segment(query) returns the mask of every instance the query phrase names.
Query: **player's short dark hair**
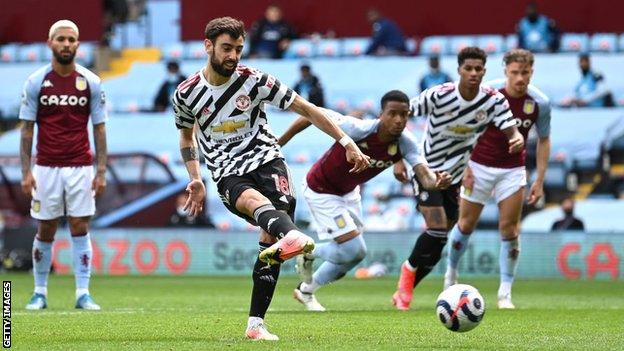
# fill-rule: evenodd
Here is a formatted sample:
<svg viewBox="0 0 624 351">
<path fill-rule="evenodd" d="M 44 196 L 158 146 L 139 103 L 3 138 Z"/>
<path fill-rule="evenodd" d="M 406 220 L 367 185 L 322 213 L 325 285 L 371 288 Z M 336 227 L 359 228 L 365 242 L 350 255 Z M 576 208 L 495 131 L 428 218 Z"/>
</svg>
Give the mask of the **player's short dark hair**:
<svg viewBox="0 0 624 351">
<path fill-rule="evenodd" d="M 487 55 L 484 50 L 481 49 L 477 47 L 471 46 L 470 47 L 466 47 L 462 49 L 459 53 L 457 57 L 458 59 L 458 65 L 462 67 L 462 65 L 466 59 L 478 59 L 482 60 L 484 65 L 485 65 L 487 57 Z"/>
<path fill-rule="evenodd" d="M 220 17 L 212 20 L 206 25 L 205 32 L 205 38 L 208 39 L 214 43 L 217 37 L 223 34 L 229 34 L 233 39 L 237 39 L 242 36 L 244 39 L 246 35 L 244 27 L 244 23 L 240 20 L 230 17 Z"/>
<path fill-rule="evenodd" d="M 383 110 L 388 102 L 392 101 L 405 103 L 409 105 L 410 101 L 409 102 L 409 97 L 403 92 L 399 90 L 392 90 L 386 93 L 385 93 L 381 99 L 381 109 Z"/>
<path fill-rule="evenodd" d="M 505 53 L 503 60 L 504 64 L 507 65 L 514 62 L 526 64 L 533 66 L 534 62 L 534 55 L 530 51 L 523 49 L 514 49 Z"/>
</svg>

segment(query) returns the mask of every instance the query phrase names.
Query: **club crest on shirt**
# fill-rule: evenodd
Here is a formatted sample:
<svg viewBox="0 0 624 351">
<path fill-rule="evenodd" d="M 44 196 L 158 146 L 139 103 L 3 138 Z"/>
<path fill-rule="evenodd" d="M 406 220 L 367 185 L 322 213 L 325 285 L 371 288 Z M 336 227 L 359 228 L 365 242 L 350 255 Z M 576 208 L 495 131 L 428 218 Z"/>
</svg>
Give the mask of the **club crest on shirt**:
<svg viewBox="0 0 624 351">
<path fill-rule="evenodd" d="M 334 220 L 339 229 L 345 228 L 346 226 L 346 221 L 343 215 L 339 215 L 335 217 L 334 216 Z"/>
<path fill-rule="evenodd" d="M 201 112 L 201 116 L 203 117 L 211 114 L 211 112 L 208 106 L 207 106 L 203 108 Z"/>
<path fill-rule="evenodd" d="M 75 86 L 77 90 L 82 91 L 86 90 L 87 88 L 87 82 L 85 78 L 83 77 L 76 77 Z"/>
<path fill-rule="evenodd" d="M 235 99 L 236 106 L 239 110 L 243 111 L 247 111 L 249 108 L 251 104 L 251 99 L 246 95 L 240 95 Z"/>
<path fill-rule="evenodd" d="M 475 119 L 480 122 L 486 119 L 487 114 L 486 111 L 481 109 L 482 110 L 478 110 L 475 115 Z"/>
<path fill-rule="evenodd" d="M 531 100 L 525 100 L 523 107 L 523 112 L 528 115 L 533 114 L 535 110 L 535 101 Z"/>
<path fill-rule="evenodd" d="M 41 204 L 39 200 L 33 200 L 32 204 L 32 208 L 33 212 L 38 213 L 39 213 L 41 208 Z"/>
<path fill-rule="evenodd" d="M 398 145 L 394 143 L 388 146 L 388 151 L 387 151 L 390 156 L 393 156 L 397 154 L 398 150 Z"/>
</svg>

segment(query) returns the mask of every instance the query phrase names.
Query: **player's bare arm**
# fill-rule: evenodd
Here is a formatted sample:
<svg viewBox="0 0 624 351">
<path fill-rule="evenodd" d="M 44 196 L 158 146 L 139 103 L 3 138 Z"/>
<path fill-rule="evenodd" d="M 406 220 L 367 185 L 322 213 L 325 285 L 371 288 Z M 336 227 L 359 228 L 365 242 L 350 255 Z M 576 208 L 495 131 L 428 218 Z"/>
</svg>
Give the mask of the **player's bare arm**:
<svg viewBox="0 0 624 351">
<path fill-rule="evenodd" d="M 409 178 L 406 167 L 402 160 L 396 162 L 393 167 L 393 174 L 395 178 L 396 179 L 400 182 L 406 184 L 409 182 Z"/>
<path fill-rule="evenodd" d="M 348 162 L 354 164 L 353 168 L 349 171 L 352 173 L 358 173 L 363 171 L 369 167 L 369 162 L 370 158 L 361 152 L 361 151 L 352 139 L 348 136 L 328 117 L 317 107 L 299 96 L 298 95 L 288 109 L 304 117 L 317 127 L 330 136 L 341 143 L 346 151 L 346 158 Z"/>
<path fill-rule="evenodd" d="M 445 189 L 451 185 L 452 178 L 450 174 L 446 172 L 432 171 L 427 165 L 423 164 L 417 164 L 413 169 L 415 175 L 418 180 L 423 186 L 426 190 L 436 190 Z"/>
<path fill-rule="evenodd" d="M 302 116 L 299 116 L 288 128 L 278 140 L 278 145 L 283 146 L 289 141 L 296 135 L 307 128 L 312 124 L 309 120 Z"/>
<path fill-rule="evenodd" d="M 34 127 L 35 121 L 24 121 L 21 128 L 20 149 L 20 153 L 22 177 L 21 185 L 23 193 L 28 196 L 31 196 L 32 189 L 36 189 L 36 182 L 31 171 L 31 163 Z"/>
<path fill-rule="evenodd" d="M 543 187 L 544 179 L 550 155 L 551 142 L 549 137 L 540 137 L 538 140 L 536 154 L 536 160 L 537 176 L 535 182 L 531 186 L 529 194 L 527 200 L 528 200 L 528 204 L 532 205 L 536 203 L 543 195 Z"/>
<path fill-rule="evenodd" d="M 193 129 L 180 129 L 180 152 L 188 173 L 191 180 L 186 188 L 188 195 L 184 208 L 192 217 L 201 214 L 203 207 L 203 203 L 206 192 L 201 176 L 198 152 L 198 147 L 194 137 Z"/>
<path fill-rule="evenodd" d="M 94 125 L 93 130 L 96 153 L 96 174 L 92 184 L 92 188 L 95 192 L 96 197 L 104 193 L 106 186 L 106 178 L 107 152 L 106 132 L 105 123 L 102 123 Z"/>
<path fill-rule="evenodd" d="M 508 152 L 511 154 L 520 153 L 524 148 L 524 138 L 516 126 L 512 126 L 503 130 L 502 131 L 508 139 L 509 147 Z"/>
</svg>

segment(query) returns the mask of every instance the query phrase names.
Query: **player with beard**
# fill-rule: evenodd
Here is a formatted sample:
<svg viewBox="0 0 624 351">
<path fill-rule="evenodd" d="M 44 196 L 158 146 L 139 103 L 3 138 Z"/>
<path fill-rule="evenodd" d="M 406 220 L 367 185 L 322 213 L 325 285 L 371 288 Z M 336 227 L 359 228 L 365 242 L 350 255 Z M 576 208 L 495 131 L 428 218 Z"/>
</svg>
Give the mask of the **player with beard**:
<svg viewBox="0 0 624 351">
<path fill-rule="evenodd" d="M 89 285 L 93 252 L 88 231 L 90 219 L 95 213 L 95 196 L 102 194 L 106 186 L 105 170 L 107 158 L 105 124 L 107 118 L 104 94 L 101 89 L 99 77 L 73 61 L 79 45 L 79 31 L 76 25 L 68 20 L 59 20 L 49 28 L 48 46 L 53 53 L 52 62 L 33 73 L 25 82 L 19 116 L 23 123 L 21 130 L 21 142 L 22 190 L 26 196 L 32 197 L 31 216 L 39 221 L 32 252 L 35 287 L 34 293 L 26 309 L 38 310 L 47 308 L 47 283 L 52 260 L 52 245 L 60 217 L 66 216 L 72 239 L 72 252 L 76 286 L 76 309 L 100 310 L 89 294 Z M 90 147 L 87 124 L 91 118 L 96 152 L 96 170 L 94 175 L 92 153 Z M 34 127 L 37 123 L 36 164 L 31 169 L 31 158 Z"/>
<path fill-rule="evenodd" d="M 342 146 L 347 162 L 353 165 L 349 172 L 358 173 L 368 168 L 369 158 L 363 154 L 351 138 L 318 108 L 298 95 L 274 77 L 253 68 L 239 64 L 245 38 L 243 22 L 230 17 L 215 18 L 207 24 L 205 31 L 205 48 L 209 58 L 207 65 L 179 85 L 174 94 L 173 103 L 176 125 L 180 132 L 181 154 L 191 179 L 187 187 L 188 197 L 186 208 L 192 216 L 201 212 L 205 195 L 205 189 L 200 172 L 197 147 L 194 136 L 194 125 L 197 125 L 197 139 L 212 178 L 216 183 L 221 199 L 228 210 L 260 228 L 260 251 L 253 269 L 253 288 L 246 337 L 253 340 L 278 340 L 277 336 L 268 331 L 263 320 L 272 298 L 279 275 L 281 262 L 302 253 L 313 251 L 314 241 L 297 229 L 293 222 L 295 195 L 289 172 L 276 138 L 268 125 L 265 110 L 266 104 L 297 113 L 334 138 Z"/>
<path fill-rule="evenodd" d="M 500 284 L 498 294 L 498 307 L 502 309 L 511 309 L 516 308 L 511 300 L 511 289 L 517 267 L 520 248 L 519 238 L 520 232 L 520 223 L 526 179 L 525 159 L 526 150 L 515 154 L 507 154 L 507 140 L 501 131 L 490 126 L 481 137 L 471 156 L 464 180 L 464 184 L 461 195 L 459 222 L 454 226 L 449 235 L 451 243 L 448 248 L 448 260 L 444 284 L 445 288 L 457 283 L 459 261 L 466 249 L 472 233 L 475 229 L 482 210 L 490 196 L 496 199 L 500 214 L 499 229 L 502 240 L 499 259 L 500 271 Z M 536 87 L 529 84 L 533 73 L 534 56 L 529 50 L 515 49 L 506 53 L 503 59 L 506 79 L 489 82 L 490 86 L 498 89 L 507 98 L 514 116 L 518 122 L 518 129 L 526 140 L 531 126 L 535 125 L 538 137 L 537 148 L 537 177 L 530 189 L 527 199 L 529 205 L 535 204 L 543 195 L 543 184 L 550 154 L 550 113 L 551 109 L 549 99 Z"/>
</svg>

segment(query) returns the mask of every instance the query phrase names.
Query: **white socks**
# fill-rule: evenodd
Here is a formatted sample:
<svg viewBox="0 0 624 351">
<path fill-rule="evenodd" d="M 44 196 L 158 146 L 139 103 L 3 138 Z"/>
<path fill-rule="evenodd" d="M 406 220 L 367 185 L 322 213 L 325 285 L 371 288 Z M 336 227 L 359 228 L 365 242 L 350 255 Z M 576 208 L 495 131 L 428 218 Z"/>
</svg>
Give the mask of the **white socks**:
<svg viewBox="0 0 624 351">
<path fill-rule="evenodd" d="M 89 233 L 82 236 L 72 236 L 72 246 L 73 266 L 75 275 L 76 289 L 76 295 L 77 299 L 81 295 L 88 292 L 91 270 L 93 252 Z"/>
<path fill-rule="evenodd" d="M 457 223 L 452 229 L 449 234 L 448 251 L 448 268 L 450 269 L 457 270 L 459 261 L 468 247 L 468 243 L 471 235 L 467 235 L 461 232 Z"/>
<path fill-rule="evenodd" d="M 501 282 L 498 294 L 499 297 L 507 295 L 511 293 L 511 287 L 513 283 L 518 263 L 519 247 L 519 241 L 517 237 L 515 239 L 506 241 L 505 239 L 501 243 L 499 260 L 500 268 L 500 278 Z"/>
<path fill-rule="evenodd" d="M 34 279 L 35 283 L 35 293 L 43 294 L 47 296 L 47 283 L 52 261 L 52 242 L 44 242 L 39 240 L 35 237 L 33 244 L 32 254 Z"/>
</svg>

